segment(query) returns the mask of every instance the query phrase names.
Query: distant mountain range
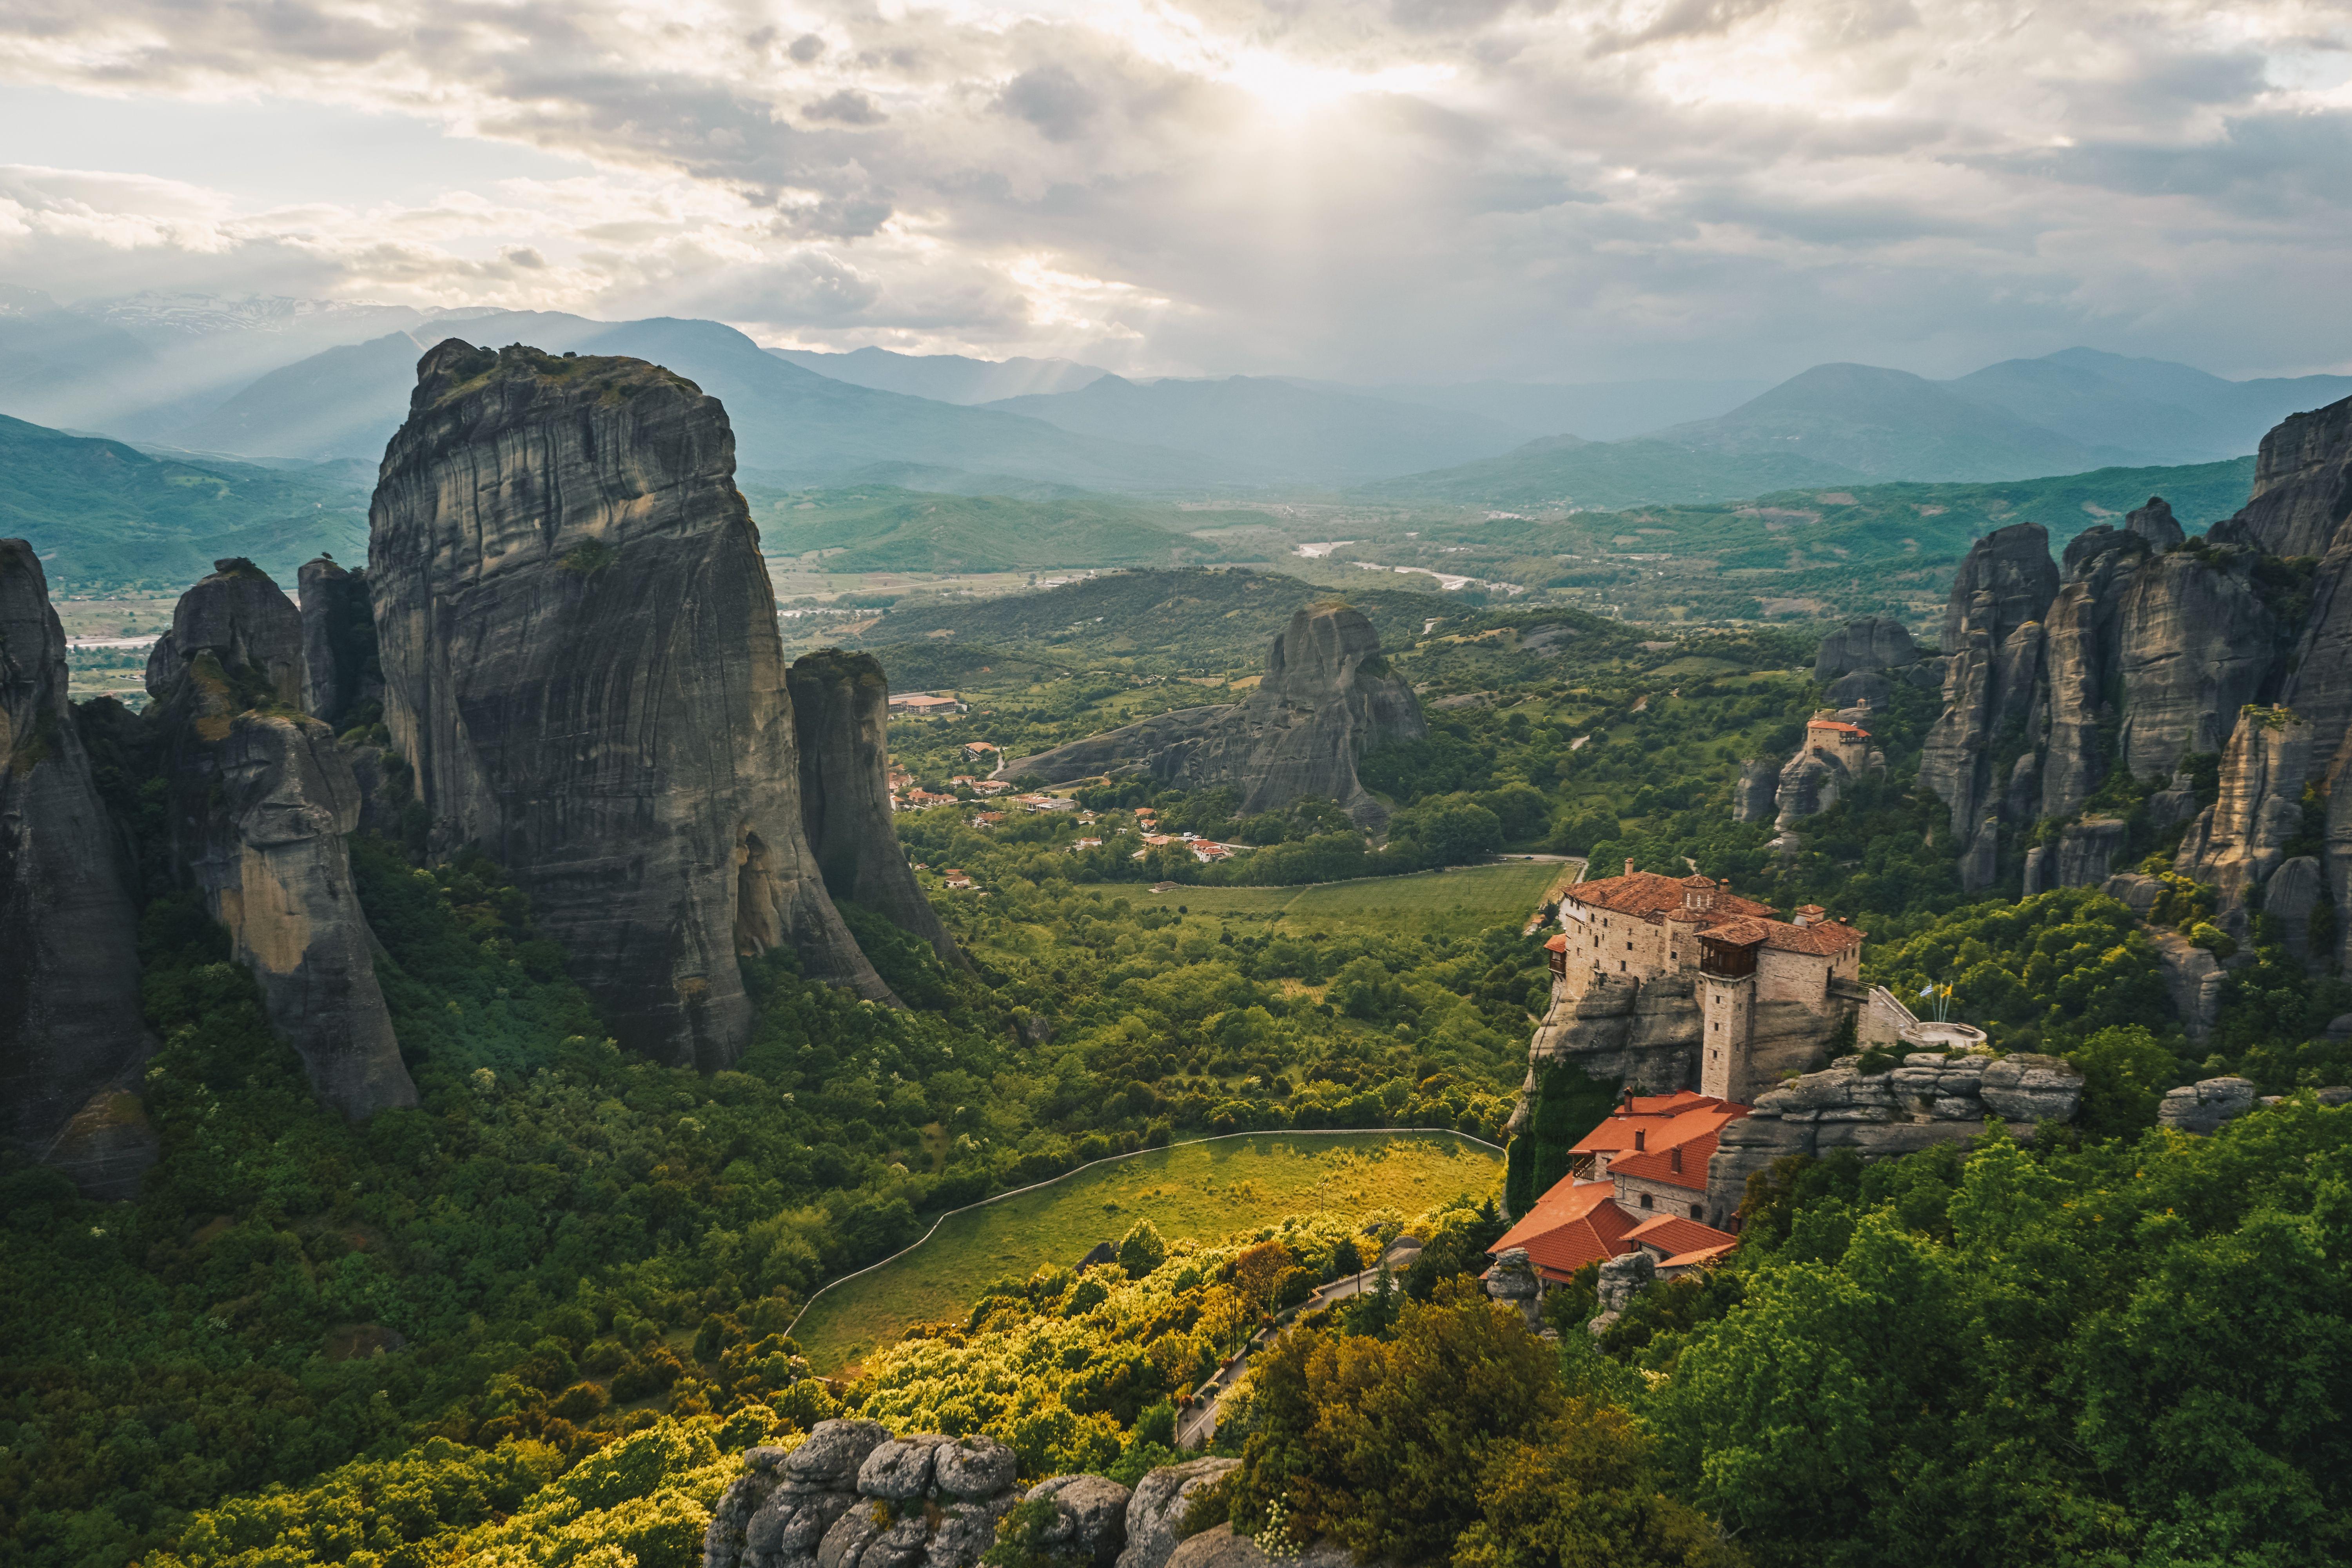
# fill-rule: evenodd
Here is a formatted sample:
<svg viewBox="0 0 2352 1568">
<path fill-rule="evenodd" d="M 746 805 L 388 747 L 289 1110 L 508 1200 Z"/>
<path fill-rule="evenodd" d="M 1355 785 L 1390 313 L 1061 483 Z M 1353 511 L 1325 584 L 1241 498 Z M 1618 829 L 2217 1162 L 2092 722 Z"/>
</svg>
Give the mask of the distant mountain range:
<svg viewBox="0 0 2352 1568">
<path fill-rule="evenodd" d="M 1128 379 L 1075 361 L 765 349 L 719 322 L 665 318 L 613 323 L 551 312 L 446 311 L 289 300 L 159 293 L 68 308 L 30 290 L 0 286 L 0 412 L 44 426 L 172 448 L 193 460 L 376 458 L 404 412 L 416 355 L 442 337 L 657 358 L 726 402 L 745 469 L 798 487 L 868 484 L 1038 500 L 1102 490 L 1158 497 L 1339 489 L 1393 501 L 1582 508 L 1715 502 L 1780 488 L 1892 481 L 1980 482 L 2126 467 L 2196 464 L 2246 454 L 2282 416 L 2352 395 L 2352 376 L 2229 381 L 2184 365 L 2078 349 L 1995 364 L 1948 382 L 1860 364 L 1820 364 L 1776 385 L 1734 381 L 1352 385 L 1282 377 Z"/>
</svg>

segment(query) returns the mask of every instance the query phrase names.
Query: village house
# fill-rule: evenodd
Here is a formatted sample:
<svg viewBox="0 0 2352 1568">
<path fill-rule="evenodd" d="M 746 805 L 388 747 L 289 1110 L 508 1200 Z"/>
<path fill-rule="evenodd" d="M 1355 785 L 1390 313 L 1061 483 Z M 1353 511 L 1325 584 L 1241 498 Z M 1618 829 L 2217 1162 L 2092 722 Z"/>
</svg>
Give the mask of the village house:
<svg viewBox="0 0 2352 1568">
<path fill-rule="evenodd" d="M 1582 1267 L 1642 1248 L 1651 1252 L 1663 1278 L 1709 1266 L 1736 1246 L 1737 1237 L 1703 1224 L 1708 1168 L 1722 1127 L 1748 1114 L 1748 1106 L 1683 1090 L 1664 1097 L 1627 1096 L 1609 1117 L 1577 1143 L 1570 1173 L 1557 1184 L 1495 1245 L 1494 1252 L 1522 1247 L 1546 1285 L 1564 1284 Z"/>
<path fill-rule="evenodd" d="M 982 796 L 992 797 L 1003 795 L 1013 787 L 1009 781 L 991 779 L 976 779 L 971 786 L 975 794 Z"/>
<path fill-rule="evenodd" d="M 974 881 L 967 872 L 959 868 L 945 868 L 942 873 L 944 884 L 950 889 L 971 889 L 975 886 Z"/>
<path fill-rule="evenodd" d="M 1007 814 L 1001 811 L 984 811 L 974 814 L 970 819 L 970 825 L 977 828 L 987 828 L 1003 821 Z"/>
<path fill-rule="evenodd" d="M 917 809 L 944 804 L 954 804 L 957 798 L 954 795 L 927 791 L 917 786 L 908 790 L 903 798 L 904 803 L 900 809 Z"/>
<path fill-rule="evenodd" d="M 999 759 L 999 748 L 992 742 L 975 741 L 964 743 L 960 750 L 963 757 L 973 763 L 989 763 L 992 766 Z"/>
<path fill-rule="evenodd" d="M 1101 847 L 1103 840 L 1098 837 L 1080 837 L 1074 842 L 1069 852 L 1076 853 Z"/>
</svg>

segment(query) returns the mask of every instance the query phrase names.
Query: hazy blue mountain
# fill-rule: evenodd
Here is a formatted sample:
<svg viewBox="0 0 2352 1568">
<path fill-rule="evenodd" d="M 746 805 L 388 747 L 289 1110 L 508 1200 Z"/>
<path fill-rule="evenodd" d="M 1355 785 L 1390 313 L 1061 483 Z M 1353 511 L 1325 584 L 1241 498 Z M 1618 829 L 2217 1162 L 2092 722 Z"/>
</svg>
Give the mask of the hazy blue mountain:
<svg viewBox="0 0 2352 1568">
<path fill-rule="evenodd" d="M 1455 464 L 1507 451 L 1526 435 L 1478 416 L 1325 389 L 1279 379 L 1239 376 L 1211 380 L 1165 379 L 1141 384 L 1108 374 L 1075 392 L 1013 398 L 988 405 L 992 409 L 1032 416 L 1077 434 L 1102 439 L 1158 442 L 1210 454 L 1243 468 L 1309 483 L 1339 485 Z"/>
<path fill-rule="evenodd" d="M 1575 384 L 1536 384 L 1488 380 L 1445 385 L 1384 384 L 1365 388 L 1326 387 L 1474 414 L 1531 435 L 1572 434 L 1591 441 L 1617 440 L 1653 431 L 1662 426 L 1716 416 L 1764 392 L 1771 384 L 1761 380 L 1648 380 Z"/>
<path fill-rule="evenodd" d="M 1790 454 L 1878 478 L 1947 481 L 1987 480 L 2077 472 L 2102 467 L 2144 463 L 2145 454 L 2077 439 L 1907 372 L 1849 363 L 1814 366 L 1717 418 L 1672 426 L 1654 433 L 1660 442 L 1727 457 Z"/>
<path fill-rule="evenodd" d="M 966 496 L 921 493 L 884 486 L 860 486 L 772 499 L 753 495 L 764 552 L 780 557 L 817 553 L 828 572 L 979 573 L 1079 566 L 1168 566 L 1219 558 L 1214 550 L 1183 531 L 1204 516 L 1223 520 L 1227 515 L 1157 508 L 1101 497 L 1032 501 L 994 495 Z"/>
<path fill-rule="evenodd" d="M 2324 375 L 2233 382 L 2183 364 L 2074 347 L 2039 359 L 2004 361 L 1945 384 L 1971 400 L 2000 409 L 2083 442 L 2135 450 L 2155 461 L 2179 463 L 2211 460 L 2254 451 L 2263 435 L 2289 413 L 2318 407 L 2352 394 L 2352 376 Z"/>
<path fill-rule="evenodd" d="M 1747 499 L 1766 491 L 1798 486 L 1836 486 L 1854 483 L 1864 477 L 1855 470 L 1789 452 L 1716 453 L 1651 439 L 1591 443 L 1573 437 L 1553 437 L 1532 442 L 1502 456 L 1444 469 L 1399 477 L 1360 487 L 1355 493 L 1370 499 L 1403 502 L 1459 503 L 1524 508 L 1610 510 L 1644 505 L 1700 504 Z"/>
<path fill-rule="evenodd" d="M 884 392 L 820 376 L 766 352 L 742 333 L 717 322 L 667 318 L 614 323 L 552 312 L 513 312 L 426 323 L 405 352 L 393 339 L 320 355 L 264 376 L 214 416 L 177 435 L 177 442 L 257 456 L 379 457 L 384 437 L 404 416 L 419 348 L 452 335 L 497 347 L 521 341 L 552 352 L 630 355 L 666 364 L 719 398 L 728 408 L 742 464 L 805 481 L 859 469 L 877 462 L 909 462 L 1097 489 L 1197 489 L 1227 479 L 1235 466 L 1162 447 L 1085 439 L 1037 420 Z"/>
<path fill-rule="evenodd" d="M 869 346 L 843 353 L 770 348 L 768 353 L 827 377 L 872 388 L 962 405 L 976 405 L 1020 395 L 1056 394 L 1076 390 L 1109 373 L 1064 359 L 1013 358 L 997 362 L 950 354 L 911 355 Z"/>
<path fill-rule="evenodd" d="M 212 570 L 215 559 L 248 556 L 290 588 L 299 563 L 326 550 L 354 564 L 365 558 L 372 468 L 272 469 L 228 462 L 194 463 L 149 456 L 118 441 L 77 436 L 0 416 L 0 536 L 31 540 L 55 590 L 137 584 L 174 592 Z"/>
</svg>

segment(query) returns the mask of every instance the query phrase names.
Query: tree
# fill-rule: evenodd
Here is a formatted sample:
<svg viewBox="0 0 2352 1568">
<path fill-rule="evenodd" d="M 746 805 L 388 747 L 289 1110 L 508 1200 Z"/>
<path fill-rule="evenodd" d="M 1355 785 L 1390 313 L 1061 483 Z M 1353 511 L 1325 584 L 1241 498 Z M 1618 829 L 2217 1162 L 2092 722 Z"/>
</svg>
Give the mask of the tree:
<svg viewBox="0 0 2352 1568">
<path fill-rule="evenodd" d="M 2066 1058 L 2084 1074 L 2084 1095 L 2074 1124 L 2088 1135 L 2098 1137 L 2128 1136 L 2155 1124 L 2157 1110 L 2165 1091 L 2181 1079 L 2177 1056 L 2142 1025 L 2102 1028 Z"/>
<path fill-rule="evenodd" d="M 1268 1241 L 1248 1248 L 1236 1258 L 1234 1267 L 1234 1286 L 1259 1313 L 1270 1313 L 1277 1308 L 1283 1283 L 1296 1265 L 1287 1248 L 1279 1242 Z"/>
<path fill-rule="evenodd" d="M 1130 1279 L 1140 1279 L 1157 1269 L 1167 1259 L 1168 1248 L 1157 1229 L 1149 1220 L 1140 1220 L 1122 1238 L 1118 1247 L 1118 1262 Z"/>
</svg>

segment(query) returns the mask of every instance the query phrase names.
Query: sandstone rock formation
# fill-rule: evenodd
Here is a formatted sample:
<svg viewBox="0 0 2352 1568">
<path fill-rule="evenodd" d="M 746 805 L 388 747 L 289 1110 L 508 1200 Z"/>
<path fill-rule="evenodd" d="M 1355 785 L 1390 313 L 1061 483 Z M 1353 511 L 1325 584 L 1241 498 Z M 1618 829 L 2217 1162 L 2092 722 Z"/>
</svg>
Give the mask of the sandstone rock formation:
<svg viewBox="0 0 2352 1568">
<path fill-rule="evenodd" d="M 2257 1102 L 2258 1087 L 2250 1079 L 2235 1077 L 2221 1077 L 2169 1089 L 2158 1106 L 2158 1125 L 2199 1136 L 2212 1133 L 2227 1121 L 2252 1110 Z"/>
<path fill-rule="evenodd" d="M 2302 830 L 2304 785 L 2313 778 L 2318 737 L 2315 726 L 2284 707 L 2248 707 L 2240 716 L 2222 755 L 2219 800 L 2197 817 L 2178 848 L 2174 868 L 2196 880 L 2213 884 L 2221 891 L 2217 921 L 2242 943 L 2252 935 L 2248 896 L 2279 867 L 2286 844 Z"/>
<path fill-rule="evenodd" d="M 1540 1328 L 1542 1283 L 1526 1249 L 1514 1247 L 1496 1254 L 1495 1261 L 1484 1276 L 1484 1289 L 1490 1299 L 1520 1313 L 1530 1331 Z"/>
<path fill-rule="evenodd" d="M 1807 1074 L 1756 1098 L 1751 1114 L 1724 1126 L 1708 1169 L 1706 1224 L 1729 1230 L 1749 1176 L 1791 1152 L 1817 1156 L 1839 1148 L 1854 1148 L 1866 1160 L 1891 1158 L 1980 1134 L 1988 1119 L 2007 1122 L 2013 1136 L 2030 1140 L 2034 1122 L 2070 1121 L 2079 1107 L 2084 1082 L 2079 1070 L 2059 1058 L 2021 1053 L 1996 1059 L 1987 1052 L 1912 1053 L 1895 1068 L 1873 1075 L 1861 1072 L 1857 1058 L 1843 1058 L 1825 1070 Z"/>
<path fill-rule="evenodd" d="M 1300 608 L 1274 643 L 1261 683 L 1238 704 L 1181 710 L 1003 764 L 1007 777 L 1034 773 L 1054 784 L 1099 774 L 1149 776 L 1178 788 L 1232 787 L 1242 795 L 1238 811 L 1244 816 L 1275 809 L 1310 795 L 1333 799 L 1365 826 L 1377 826 L 1387 815 L 1357 776 L 1357 762 L 1365 752 L 1388 742 L 1425 737 L 1427 726 L 1411 686 L 1389 669 L 1370 621 L 1349 605 L 1323 605 Z"/>
<path fill-rule="evenodd" d="M 2150 933 L 2158 951 L 2162 983 L 2170 1006 L 2192 1043 L 2207 1040 L 2217 1024 L 2225 973 L 2210 952 L 2195 945 L 2187 936 L 2176 931 L 2155 931 Z"/>
<path fill-rule="evenodd" d="M 1041 1543 L 1051 1556 L 1087 1568 L 1113 1568 L 1126 1543 L 1126 1518 L 1131 1498 L 1129 1489 L 1103 1476 L 1083 1474 L 1049 1477 L 1029 1489 L 1024 1501 L 1051 1500 L 1056 1516 L 1040 1533 Z"/>
<path fill-rule="evenodd" d="M 349 572 L 325 555 L 302 564 L 298 578 L 309 712 L 339 731 L 355 709 L 367 702 L 381 703 L 383 686 L 365 573 Z"/>
<path fill-rule="evenodd" d="M 808 974 L 892 1000 L 831 904 L 801 818 L 795 732 L 772 592 L 747 505 L 733 483 L 733 437 L 722 408 L 687 380 L 637 360 L 557 357 L 518 345 L 497 353 L 451 339 L 424 356 L 406 422 L 389 445 L 372 506 L 369 578 L 385 688 L 384 720 L 445 847 L 476 843 L 508 868 L 625 1045 L 667 1062 L 720 1068 L 741 1051 L 752 1021 L 736 960 L 790 942 Z"/>
<path fill-rule="evenodd" d="M 871 655 L 824 648 L 796 660 L 786 673 L 796 730 L 802 819 L 826 889 L 833 898 L 872 908 L 930 944 L 943 961 L 961 967 L 968 962 L 926 900 L 896 838 L 887 783 L 887 678 Z"/>
<path fill-rule="evenodd" d="M 45 574 L 30 543 L 0 539 L 0 1144 L 39 1157 L 65 1156 L 67 1172 L 96 1195 L 129 1196 L 154 1146 L 134 1136 L 143 1119 L 116 1102 L 152 1046 L 141 1016 L 137 944 L 138 913 L 119 836 L 99 795 L 68 694 L 65 634 L 48 600 Z M 89 1136 L 63 1137 L 79 1116 Z"/>
<path fill-rule="evenodd" d="M 299 710 L 305 684 L 300 616 L 275 583 L 247 561 L 230 560 L 187 591 L 149 662 L 150 719 L 164 746 L 173 859 L 191 878 L 261 988 L 271 1026 L 298 1051 L 317 1097 L 355 1119 L 416 1101 L 373 971 L 375 939 L 359 905 L 344 838 L 358 826 L 361 795 L 328 727 Z"/>
<path fill-rule="evenodd" d="M 2261 443 L 2250 501 L 2236 516 L 2210 531 L 2215 542 L 2249 543 L 2269 554 L 2285 557 L 2318 557 L 2329 552 L 2347 516 L 2352 516 L 2352 398 L 2319 409 L 2293 415 L 2269 432 Z"/>
<path fill-rule="evenodd" d="M 1169 1558 L 1168 1568 L 1360 1568 L 1349 1549 L 1325 1540 L 1306 1546 L 1276 1566 L 1252 1538 L 1235 1533 L 1229 1524 L 1221 1524 L 1185 1540 Z M 1383 1568 L 1384 1560 L 1376 1560 L 1375 1563 L 1361 1568 Z"/>
<path fill-rule="evenodd" d="M 1826 684 L 1856 672 L 1881 672 L 1914 665 L 1921 656 L 1907 628 L 1899 620 L 1885 616 L 1871 616 L 1852 621 L 1824 637 L 1817 653 L 1814 679 Z"/>
<path fill-rule="evenodd" d="M 1238 1458 L 1206 1457 L 1147 1472 L 1133 1490 L 1127 1513 L 1124 1546 L 1114 1568 L 1164 1568 L 1180 1543 L 1186 1512 L 1195 1494 L 1239 1468 Z"/>
<path fill-rule="evenodd" d="M 1777 816 L 1779 783 L 1783 763 L 1771 758 L 1752 758 L 1742 761 L 1740 773 L 1734 784 L 1732 820 L 1738 823 L 1771 822 Z"/>
</svg>

